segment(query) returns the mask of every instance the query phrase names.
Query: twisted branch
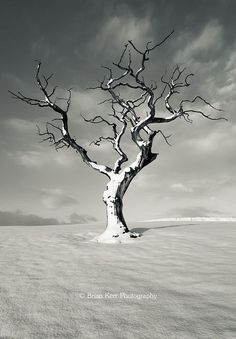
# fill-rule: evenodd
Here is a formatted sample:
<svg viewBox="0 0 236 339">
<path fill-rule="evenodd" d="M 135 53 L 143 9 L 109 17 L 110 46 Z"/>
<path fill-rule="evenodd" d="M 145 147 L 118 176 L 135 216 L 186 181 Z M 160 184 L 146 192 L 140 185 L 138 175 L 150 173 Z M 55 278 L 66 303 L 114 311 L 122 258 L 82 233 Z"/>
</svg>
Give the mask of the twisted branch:
<svg viewBox="0 0 236 339">
<path fill-rule="evenodd" d="M 42 107 L 47 107 L 59 114 L 59 118 L 53 119 L 62 125 L 60 126 L 47 122 L 45 132 L 41 132 L 38 127 L 38 134 L 43 137 L 43 141 L 48 141 L 55 146 L 56 150 L 66 147 L 71 147 L 80 154 L 84 162 L 93 168 L 110 177 L 112 173 L 120 173 L 122 166 L 129 159 L 126 153 L 120 145 L 129 125 L 129 130 L 132 141 L 137 145 L 139 152 L 136 161 L 128 167 L 136 173 L 156 158 L 158 154 L 152 152 L 153 141 L 156 135 L 160 134 L 168 145 L 170 145 L 169 141 L 170 135 L 166 136 L 160 129 L 154 130 L 149 126 L 171 122 L 179 118 L 183 118 L 187 123 L 192 123 L 192 115 L 199 114 L 210 120 L 228 120 L 223 117 L 214 117 L 195 107 L 190 107 L 199 101 L 214 110 L 221 112 L 222 110 L 217 108 L 201 96 L 195 96 L 192 100 L 188 99 L 182 99 L 177 106 L 172 103 L 173 96 L 179 95 L 182 90 L 190 86 L 190 79 L 194 73 L 188 73 L 185 68 L 180 68 L 177 64 L 169 76 L 165 73 L 161 78 L 162 87 L 157 95 L 155 92 L 157 88 L 156 82 L 147 83 L 144 77 L 144 73 L 151 54 L 155 50 L 166 42 L 172 35 L 175 31 L 172 31 L 157 44 L 153 44 L 149 41 L 146 45 L 144 51 L 136 47 L 133 41 L 129 40 L 125 46 L 117 62 L 113 62 L 113 66 L 119 74 L 114 75 L 113 68 L 106 66 L 101 66 L 106 70 L 107 74 L 95 87 L 89 89 L 98 89 L 103 91 L 110 96 L 99 103 L 100 104 L 109 103 L 113 112 L 108 114 L 116 122 L 112 122 L 100 115 L 97 115 L 92 118 L 87 118 L 83 116 L 84 121 L 94 124 L 98 124 L 102 123 L 108 126 L 113 132 L 113 136 L 100 136 L 97 140 L 90 143 L 99 146 L 104 141 L 110 142 L 114 150 L 118 153 L 119 157 L 116 161 L 113 168 L 107 166 L 99 165 L 87 155 L 87 151 L 70 136 L 68 122 L 68 114 L 71 103 L 72 88 L 68 89 L 68 98 L 55 98 L 57 86 L 49 90 L 49 83 L 54 74 L 47 76 L 41 74 L 41 61 L 38 62 L 36 72 L 36 80 L 41 92 L 43 95 L 43 99 L 32 98 L 26 96 L 20 92 L 15 93 L 10 91 L 14 99 L 18 99 L 25 102 L 30 105 Z M 132 90 L 132 93 L 137 93 L 132 100 L 131 98 L 125 99 L 120 93 L 124 88 Z M 167 115 L 160 114 L 157 110 L 156 104 L 163 99 Z M 133 67 L 132 53 L 136 53 L 140 59 L 140 63 L 137 69 Z M 57 99 L 63 99 L 66 103 L 64 109 L 56 103 Z M 55 133 L 60 133 L 57 139 Z"/>
<path fill-rule="evenodd" d="M 69 132 L 68 119 L 68 112 L 71 104 L 72 88 L 68 89 L 69 96 L 66 100 L 66 108 L 64 109 L 56 104 L 56 100 L 53 100 L 53 96 L 55 93 L 57 86 L 53 87 L 51 92 L 48 91 L 49 81 L 53 75 L 47 77 L 43 75 L 44 83 L 42 82 L 41 75 L 41 62 L 39 61 L 37 65 L 36 72 L 36 81 L 40 89 L 44 96 L 44 99 L 39 99 L 27 97 L 20 92 L 16 93 L 9 91 L 12 94 L 13 98 L 18 99 L 25 102 L 30 105 L 35 105 L 41 107 L 47 107 L 51 109 L 60 115 L 60 119 L 53 119 L 54 121 L 57 120 L 61 122 L 61 127 L 60 127 L 49 122 L 46 123 L 46 127 L 44 132 L 41 132 L 38 126 L 37 127 L 39 135 L 44 137 L 42 141 L 48 141 L 55 146 L 55 150 L 65 147 L 69 148 L 70 147 L 74 149 L 78 153 L 79 153 L 85 163 L 94 169 L 100 172 L 109 177 L 112 170 L 108 166 L 100 165 L 89 157 L 86 150 L 82 146 L 78 144 L 74 138 L 72 138 Z M 53 130 L 57 129 L 62 136 L 61 138 L 57 139 Z"/>
</svg>

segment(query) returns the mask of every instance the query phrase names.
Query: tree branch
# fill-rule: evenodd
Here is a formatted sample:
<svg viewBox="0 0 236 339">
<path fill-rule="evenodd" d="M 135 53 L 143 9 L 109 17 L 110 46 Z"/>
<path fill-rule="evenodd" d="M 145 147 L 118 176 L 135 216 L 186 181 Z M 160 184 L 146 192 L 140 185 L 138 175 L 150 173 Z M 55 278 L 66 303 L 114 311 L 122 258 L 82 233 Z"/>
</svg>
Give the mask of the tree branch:
<svg viewBox="0 0 236 339">
<path fill-rule="evenodd" d="M 42 141 L 48 141 L 54 145 L 57 150 L 64 147 L 70 147 L 74 149 L 78 153 L 79 153 L 85 163 L 94 169 L 104 174 L 109 177 L 112 169 L 107 166 L 97 164 L 97 162 L 91 160 L 86 151 L 82 146 L 77 143 L 75 139 L 71 137 L 69 131 L 68 116 L 67 114 L 70 108 L 71 100 L 72 89 L 68 89 L 69 95 L 66 101 L 66 108 L 64 109 L 59 106 L 51 99 L 54 94 L 57 87 L 56 85 L 53 89 L 50 94 L 47 89 L 49 84 L 49 80 L 51 79 L 53 75 L 46 77 L 42 74 L 45 84 L 43 84 L 40 76 L 41 72 L 41 62 L 39 61 L 37 65 L 36 74 L 36 81 L 40 89 L 44 96 L 44 100 L 36 99 L 24 96 L 21 92 L 16 93 L 9 91 L 12 94 L 13 98 L 18 99 L 25 102 L 30 105 L 35 105 L 41 107 L 47 107 L 58 113 L 62 117 L 58 120 L 61 121 L 62 127 L 56 126 L 49 122 L 46 123 L 46 128 L 45 132 L 41 132 L 38 126 L 38 134 L 45 137 Z M 56 129 L 60 132 L 62 136 L 60 139 L 56 139 L 56 137 L 53 131 L 49 130 L 49 126 Z"/>
<path fill-rule="evenodd" d="M 108 114 L 115 122 L 109 120 L 100 115 L 90 118 L 83 117 L 84 121 L 94 124 L 103 123 L 113 131 L 113 136 L 101 136 L 90 144 L 100 146 L 102 141 L 109 141 L 119 156 L 113 167 L 99 165 L 88 156 L 87 151 L 70 136 L 69 128 L 68 115 L 71 103 L 72 89 L 68 89 L 68 98 L 55 98 L 56 86 L 49 90 L 52 74 L 48 76 L 41 74 L 41 61 L 38 62 L 36 72 L 36 80 L 44 99 L 30 98 L 20 92 L 16 93 L 9 91 L 14 98 L 25 102 L 30 105 L 50 108 L 60 116 L 52 121 L 58 121 L 59 126 L 47 121 L 46 129 L 43 133 L 38 129 L 39 135 L 43 137 L 43 141 L 48 141 L 58 149 L 66 147 L 70 147 L 80 154 L 84 162 L 96 170 L 110 177 L 114 174 L 121 173 L 123 164 L 129 159 L 121 144 L 129 126 L 131 140 L 137 145 L 139 152 L 136 160 L 122 171 L 128 170 L 136 173 L 156 158 L 158 154 L 152 152 L 153 140 L 157 134 L 161 135 L 169 146 L 170 135 L 166 136 L 160 129 L 152 130 L 153 126 L 158 124 L 169 123 L 179 118 L 183 118 L 186 122 L 191 123 L 193 114 L 199 114 L 210 120 L 228 120 L 223 117 L 214 117 L 193 106 L 199 101 L 214 110 L 222 112 L 201 96 L 195 96 L 192 100 L 183 99 L 178 102 L 173 100 L 186 88 L 190 86 L 190 78 L 194 75 L 176 65 L 168 77 L 166 73 L 161 78 L 163 88 L 156 95 L 157 84 L 153 80 L 149 83 L 145 80 L 144 75 L 151 53 L 166 42 L 174 32 L 173 30 L 158 43 L 154 44 L 148 41 L 144 50 L 139 49 L 131 39 L 125 46 L 117 62 L 113 62 L 113 67 L 101 66 L 106 70 L 107 74 L 96 86 L 89 89 L 99 89 L 110 96 L 99 103 L 110 103 L 112 112 Z M 138 67 L 134 67 L 131 51 L 137 54 L 140 60 Z M 161 99 L 164 103 L 165 113 L 159 113 L 156 106 Z M 56 103 L 57 99 L 65 100 L 64 108 Z M 127 89 L 132 93 L 132 97 L 127 98 L 127 93 L 123 89 Z"/>
</svg>

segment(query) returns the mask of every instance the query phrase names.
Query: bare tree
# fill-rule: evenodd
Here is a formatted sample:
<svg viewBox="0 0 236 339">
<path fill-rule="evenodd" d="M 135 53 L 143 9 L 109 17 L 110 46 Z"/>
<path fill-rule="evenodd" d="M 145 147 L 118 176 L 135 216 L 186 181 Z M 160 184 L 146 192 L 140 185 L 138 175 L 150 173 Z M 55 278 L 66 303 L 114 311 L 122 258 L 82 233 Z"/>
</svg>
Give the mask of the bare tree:
<svg viewBox="0 0 236 339">
<path fill-rule="evenodd" d="M 227 119 L 220 117 L 213 117 L 196 107 L 198 103 L 203 104 L 214 110 L 221 111 L 201 96 L 195 96 L 192 100 L 186 99 L 176 100 L 177 96 L 182 90 L 190 85 L 189 81 L 193 74 L 187 73 L 185 68 L 182 69 L 177 65 L 169 76 L 165 74 L 161 78 L 162 89 L 156 95 L 157 87 L 156 83 L 146 81 L 144 75 L 147 63 L 152 52 L 163 44 L 173 33 L 173 31 L 157 44 L 147 43 L 143 52 L 131 40 L 126 44 L 122 53 L 117 62 L 113 62 L 112 68 L 106 66 L 107 76 L 94 88 L 102 91 L 109 96 L 101 103 L 109 103 L 111 111 L 106 118 L 101 115 L 83 119 L 92 124 L 104 124 L 111 128 L 112 136 L 100 136 L 98 140 L 91 142 L 98 146 L 104 141 L 111 143 L 118 156 L 113 166 L 102 165 L 91 159 L 84 147 L 71 136 L 68 120 L 68 114 L 71 102 L 72 89 L 69 89 L 65 108 L 58 105 L 55 95 L 57 86 L 50 89 L 49 82 L 53 75 L 47 77 L 41 73 L 41 62 L 37 63 L 36 80 L 39 88 L 43 95 L 43 99 L 35 99 L 24 95 L 20 92 L 16 93 L 10 92 L 14 98 L 25 102 L 30 105 L 51 109 L 57 113 L 58 117 L 47 123 L 44 133 L 38 127 L 38 132 L 44 141 L 48 141 L 54 145 L 57 150 L 65 147 L 74 149 L 82 158 L 85 163 L 95 170 L 107 176 L 109 180 L 102 199 L 106 205 L 107 221 L 106 230 L 96 240 L 103 242 L 111 241 L 118 242 L 130 237 L 134 238 L 140 235 L 130 231 L 123 216 L 123 197 L 131 182 L 140 171 L 155 160 L 158 154 L 152 151 L 153 142 L 156 135 L 160 135 L 169 144 L 168 138 L 158 126 L 172 122 L 178 118 L 182 119 L 186 122 L 191 123 L 193 114 L 198 114 L 210 120 Z M 131 142 L 137 146 L 137 155 L 135 160 L 128 164 L 128 155 L 124 148 L 123 142 L 125 135 L 129 135 Z M 164 104 L 165 112 L 157 112 L 157 105 L 160 101 Z M 140 65 L 134 65 L 133 52 L 139 59 Z M 175 96 L 175 103 L 173 104 L 172 96 Z M 130 97 L 126 98 L 127 92 Z"/>
</svg>

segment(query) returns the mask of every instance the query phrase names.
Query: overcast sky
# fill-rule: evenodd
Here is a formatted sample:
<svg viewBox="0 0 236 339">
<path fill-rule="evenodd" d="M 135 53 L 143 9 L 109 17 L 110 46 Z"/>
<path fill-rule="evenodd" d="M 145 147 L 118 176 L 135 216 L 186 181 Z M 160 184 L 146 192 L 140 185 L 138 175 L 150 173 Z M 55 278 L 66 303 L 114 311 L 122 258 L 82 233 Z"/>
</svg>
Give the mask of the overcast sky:
<svg viewBox="0 0 236 339">
<path fill-rule="evenodd" d="M 101 198 L 107 179 L 86 166 L 76 154 L 69 150 L 56 151 L 46 143 L 39 143 L 35 125 L 41 125 L 51 117 L 51 111 L 41 110 L 12 99 L 6 90 L 20 90 L 27 95 L 39 96 L 34 77 L 35 59 L 41 59 L 45 73 L 56 73 L 51 84 L 58 84 L 63 91 L 73 86 L 73 100 L 70 114 L 73 133 L 82 144 L 86 145 L 98 135 L 98 129 L 83 124 L 80 113 L 90 117 L 104 109 L 97 105 L 100 98 L 99 93 L 85 90 L 104 75 L 100 65 L 110 65 L 119 55 L 128 39 L 132 39 L 141 49 L 147 41 L 157 42 L 174 28 L 176 34 L 152 55 L 146 76 L 151 80 L 159 80 L 164 70 L 171 71 L 178 62 L 196 75 L 191 80 L 191 90 L 183 94 L 183 98 L 200 94 L 225 111 L 228 121 L 209 121 L 196 115 L 193 124 L 188 124 L 181 120 L 165 126 L 165 132 L 172 134 L 170 147 L 161 139 L 157 140 L 154 147 L 160 154 L 157 160 L 139 174 L 130 187 L 125 197 L 125 215 L 128 220 L 140 220 L 178 216 L 226 216 L 235 215 L 236 189 L 236 116 L 235 112 L 236 102 L 236 57 L 235 22 L 236 4 L 235 0 L 161 1 L 70 0 L 66 1 L 2 0 L 0 18 L 1 51 L 0 56 L 1 116 L 0 136 L 0 224 L 15 223 L 23 224 L 52 223 L 64 220 L 68 222 L 105 221 L 105 210 Z M 98 162 L 109 161 L 113 156 L 107 144 L 98 149 L 91 147 L 91 152 Z"/>
</svg>

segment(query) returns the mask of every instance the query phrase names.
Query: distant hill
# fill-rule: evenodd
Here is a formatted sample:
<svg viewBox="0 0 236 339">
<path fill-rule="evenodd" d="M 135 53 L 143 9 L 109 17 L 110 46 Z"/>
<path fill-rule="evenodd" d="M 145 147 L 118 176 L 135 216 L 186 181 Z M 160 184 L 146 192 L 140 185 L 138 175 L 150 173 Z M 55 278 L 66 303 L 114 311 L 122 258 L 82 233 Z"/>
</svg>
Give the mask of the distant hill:
<svg viewBox="0 0 236 339">
<path fill-rule="evenodd" d="M 170 218 L 159 218 L 155 219 L 145 220 L 145 222 L 149 222 L 166 221 L 188 221 L 207 222 L 236 222 L 236 217 L 172 217 Z"/>
</svg>

